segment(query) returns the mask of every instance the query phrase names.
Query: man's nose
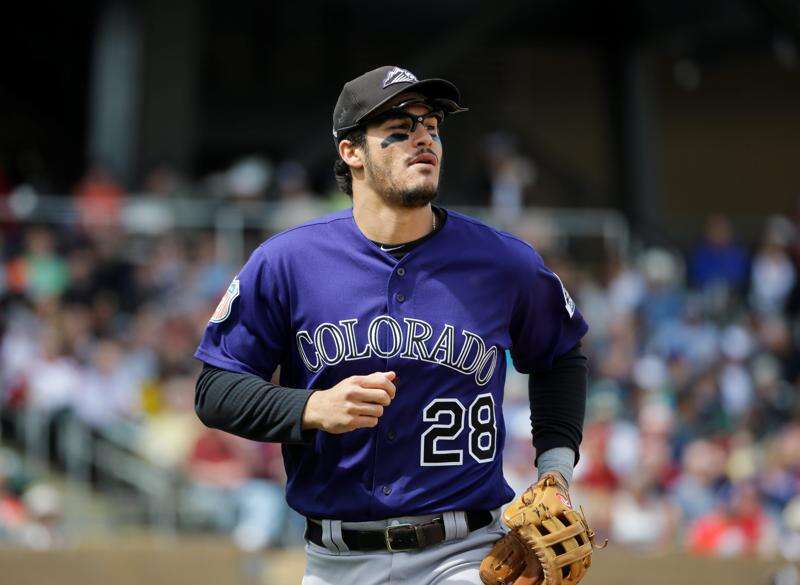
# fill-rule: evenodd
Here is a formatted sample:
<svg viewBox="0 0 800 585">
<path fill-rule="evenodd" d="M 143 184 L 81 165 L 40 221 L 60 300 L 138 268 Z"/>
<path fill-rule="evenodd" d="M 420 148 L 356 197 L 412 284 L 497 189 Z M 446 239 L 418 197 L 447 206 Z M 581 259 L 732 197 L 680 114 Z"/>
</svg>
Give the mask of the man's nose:
<svg viewBox="0 0 800 585">
<path fill-rule="evenodd" d="M 419 123 L 412 134 L 412 143 L 416 146 L 430 145 L 433 140 L 431 135 L 427 128 L 423 123 Z"/>
</svg>

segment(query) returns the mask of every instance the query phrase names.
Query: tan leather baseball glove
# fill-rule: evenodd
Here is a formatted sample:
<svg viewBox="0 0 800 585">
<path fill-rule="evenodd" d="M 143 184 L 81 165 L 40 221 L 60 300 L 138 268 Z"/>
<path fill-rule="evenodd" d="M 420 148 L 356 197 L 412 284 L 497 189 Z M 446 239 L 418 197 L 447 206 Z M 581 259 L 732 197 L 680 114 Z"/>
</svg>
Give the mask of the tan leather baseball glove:
<svg viewBox="0 0 800 585">
<path fill-rule="evenodd" d="M 573 510 L 567 487 L 559 473 L 545 475 L 508 506 L 503 515 L 503 520 L 510 529 L 509 533 L 499 540 L 481 564 L 480 575 L 485 585 L 512 585 L 521 574 L 536 575 L 536 568 L 529 565 L 537 562 L 540 566 L 538 581 L 532 581 L 537 585 L 572 585 L 581 581 L 590 565 L 593 550 L 606 545 L 596 546 L 594 542 L 595 534 L 588 526 L 583 511 Z"/>
</svg>

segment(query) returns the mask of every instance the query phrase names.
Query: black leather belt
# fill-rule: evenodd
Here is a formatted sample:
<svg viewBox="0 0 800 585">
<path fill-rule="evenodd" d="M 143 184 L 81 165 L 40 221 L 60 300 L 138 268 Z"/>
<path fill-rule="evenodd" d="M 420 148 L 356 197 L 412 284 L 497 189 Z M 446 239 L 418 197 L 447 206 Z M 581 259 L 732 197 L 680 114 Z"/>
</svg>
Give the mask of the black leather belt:
<svg viewBox="0 0 800 585">
<path fill-rule="evenodd" d="M 350 551 L 374 551 L 378 550 L 393 552 L 416 550 L 439 543 L 445 540 L 445 531 L 444 522 L 441 517 L 436 517 L 433 521 L 421 524 L 401 524 L 378 530 L 356 530 L 342 529 L 342 539 Z M 488 511 L 469 511 L 465 513 L 467 525 L 470 532 L 488 525 L 492 522 L 492 514 Z M 322 526 L 318 522 L 306 519 L 305 539 L 319 546 L 325 547 L 322 538 Z"/>
</svg>

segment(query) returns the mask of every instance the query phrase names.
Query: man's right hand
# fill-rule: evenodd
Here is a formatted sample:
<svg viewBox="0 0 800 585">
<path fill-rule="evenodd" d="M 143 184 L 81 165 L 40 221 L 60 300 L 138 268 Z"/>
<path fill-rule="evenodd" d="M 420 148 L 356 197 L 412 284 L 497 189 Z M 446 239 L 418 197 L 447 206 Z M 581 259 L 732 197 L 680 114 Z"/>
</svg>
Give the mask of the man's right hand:
<svg viewBox="0 0 800 585">
<path fill-rule="evenodd" d="M 335 386 L 327 390 L 320 390 L 313 392 L 307 401 L 302 420 L 303 430 L 319 429 L 336 435 L 361 428 L 371 428 L 375 427 L 386 406 L 390 404 L 396 393 L 394 381 L 396 377 L 395 372 L 389 372 L 377 372 L 364 376 L 352 376 L 343 380 Z"/>
</svg>

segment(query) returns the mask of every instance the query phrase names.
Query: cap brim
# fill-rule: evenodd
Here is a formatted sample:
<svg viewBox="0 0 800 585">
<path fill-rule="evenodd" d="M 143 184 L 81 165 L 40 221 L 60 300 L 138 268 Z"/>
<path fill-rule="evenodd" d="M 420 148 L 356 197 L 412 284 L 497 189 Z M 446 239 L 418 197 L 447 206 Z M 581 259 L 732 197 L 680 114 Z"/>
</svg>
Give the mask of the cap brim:
<svg viewBox="0 0 800 585">
<path fill-rule="evenodd" d="M 453 105 L 447 107 L 449 113 L 453 113 L 464 110 L 460 105 L 460 92 L 453 83 L 443 79 L 434 78 L 419 81 L 400 87 L 377 104 L 371 109 L 360 117 L 357 122 L 359 124 L 367 120 L 384 105 L 399 94 L 412 92 L 419 93 L 431 99 L 441 99 L 446 100 Z"/>
</svg>

